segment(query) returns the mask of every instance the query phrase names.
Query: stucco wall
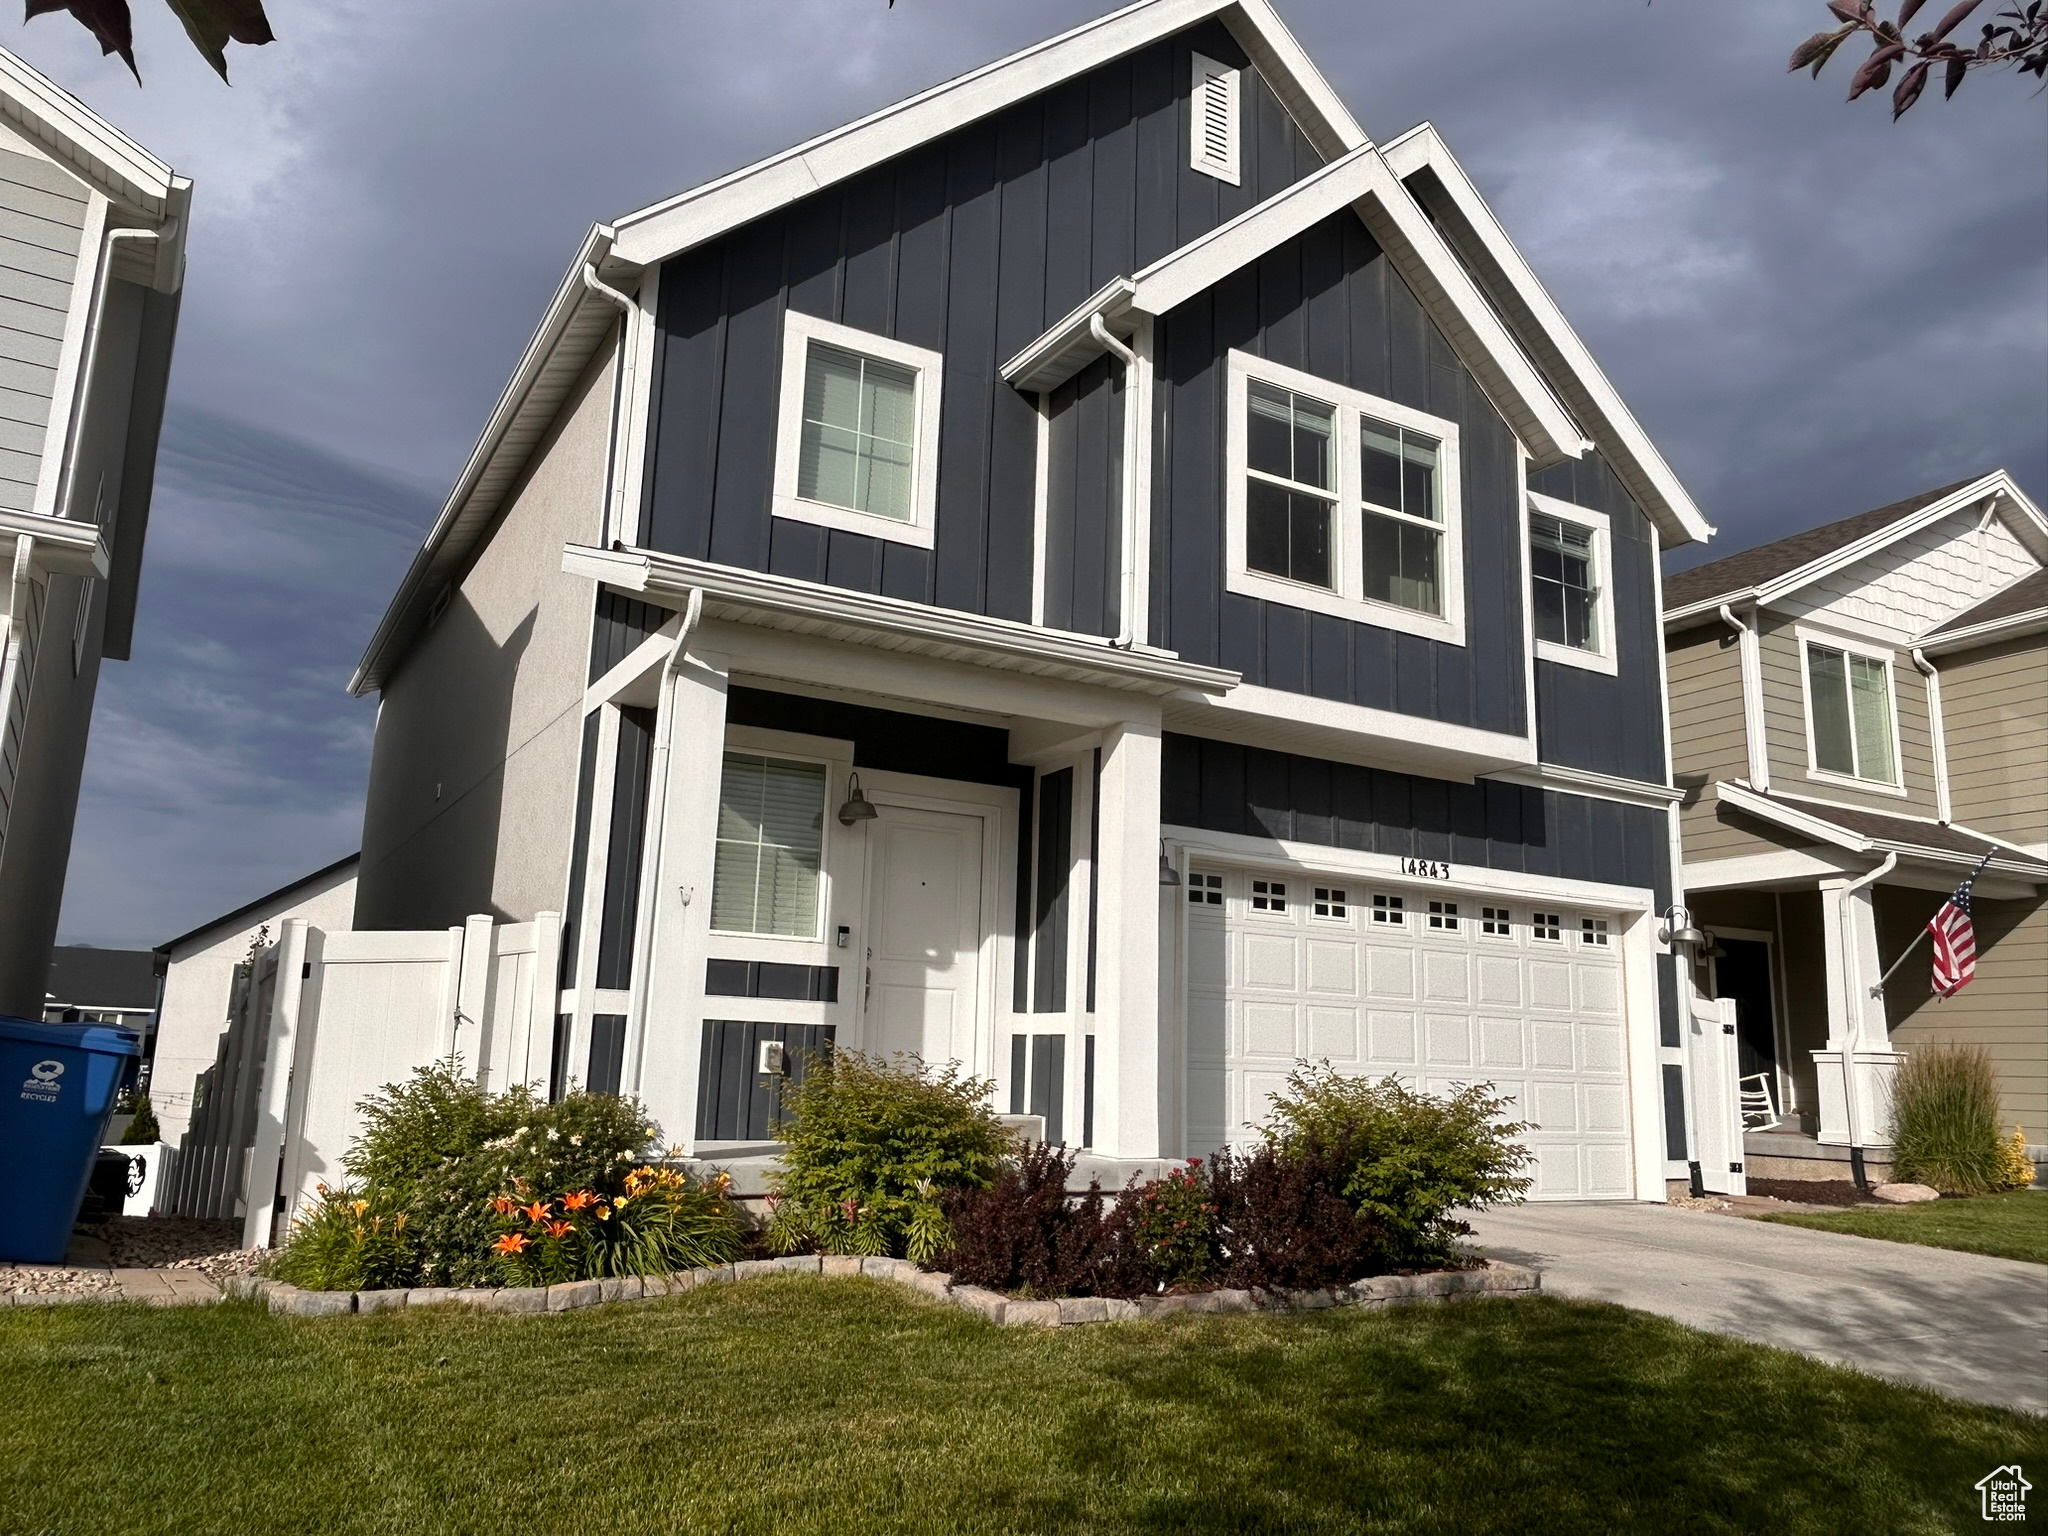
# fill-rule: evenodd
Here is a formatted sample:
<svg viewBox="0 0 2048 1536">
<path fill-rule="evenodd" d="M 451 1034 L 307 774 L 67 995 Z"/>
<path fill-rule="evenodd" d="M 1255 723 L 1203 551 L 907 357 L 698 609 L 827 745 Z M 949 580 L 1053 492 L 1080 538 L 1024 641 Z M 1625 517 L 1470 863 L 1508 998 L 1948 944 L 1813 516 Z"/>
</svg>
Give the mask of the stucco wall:
<svg viewBox="0 0 2048 1536">
<path fill-rule="evenodd" d="M 438 619 L 422 634 L 382 693 L 367 801 L 355 926 L 374 930 L 452 926 L 479 912 L 516 922 L 562 906 L 567 878 L 582 696 L 592 628 L 593 583 L 561 572 L 563 545 L 598 539 L 610 419 L 612 351 L 608 347 L 593 361 L 562 408 L 554 428 Z"/>
</svg>

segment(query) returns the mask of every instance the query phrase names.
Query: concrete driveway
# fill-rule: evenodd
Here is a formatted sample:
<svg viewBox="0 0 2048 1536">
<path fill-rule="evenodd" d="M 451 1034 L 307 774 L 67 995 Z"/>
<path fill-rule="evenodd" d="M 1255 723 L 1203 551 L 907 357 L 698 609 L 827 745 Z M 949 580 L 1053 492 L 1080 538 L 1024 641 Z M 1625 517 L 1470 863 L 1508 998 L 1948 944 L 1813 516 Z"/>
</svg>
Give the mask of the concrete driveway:
<svg viewBox="0 0 2048 1536">
<path fill-rule="evenodd" d="M 1700 1328 L 1794 1351 L 1995 1406 L 2048 1414 L 2048 1267 L 1660 1205 L 1636 1204 L 1541 1204 L 1492 1211 L 1472 1218 L 1478 1242 L 1489 1255 L 1539 1268 L 1546 1293 L 1620 1303 Z"/>
</svg>

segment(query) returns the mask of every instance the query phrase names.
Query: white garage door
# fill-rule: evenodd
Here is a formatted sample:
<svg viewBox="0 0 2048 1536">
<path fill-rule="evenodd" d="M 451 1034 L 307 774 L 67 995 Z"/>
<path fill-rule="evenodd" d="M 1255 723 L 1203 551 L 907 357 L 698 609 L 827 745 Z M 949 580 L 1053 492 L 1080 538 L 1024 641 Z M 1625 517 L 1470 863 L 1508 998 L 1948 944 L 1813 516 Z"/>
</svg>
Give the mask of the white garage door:
<svg viewBox="0 0 2048 1536">
<path fill-rule="evenodd" d="M 1340 1072 L 1399 1077 L 1434 1091 L 1482 1080 L 1515 1101 L 1514 1115 L 1537 1126 L 1525 1138 L 1534 1154 L 1532 1198 L 1630 1197 L 1632 1180 L 1619 922 L 1613 915 L 1503 897 L 1490 899 L 1280 873 L 1193 871 L 1188 883 L 1189 953 L 1188 1131 L 1190 1151 L 1245 1141 L 1297 1060 L 1327 1061 Z"/>
</svg>

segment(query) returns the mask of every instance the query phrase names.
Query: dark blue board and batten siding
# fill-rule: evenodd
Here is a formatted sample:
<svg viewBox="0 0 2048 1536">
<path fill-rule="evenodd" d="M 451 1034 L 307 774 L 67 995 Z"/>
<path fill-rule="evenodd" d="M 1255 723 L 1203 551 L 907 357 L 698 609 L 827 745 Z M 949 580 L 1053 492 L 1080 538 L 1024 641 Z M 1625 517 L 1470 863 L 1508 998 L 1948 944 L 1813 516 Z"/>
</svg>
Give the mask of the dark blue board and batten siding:
<svg viewBox="0 0 2048 1536">
<path fill-rule="evenodd" d="M 1649 890 L 1660 912 L 1671 902 L 1671 874 L 1664 812 L 1658 809 L 1490 780 L 1456 783 L 1168 732 L 1163 739 L 1162 824 Z M 1678 1045 L 1676 976 L 1669 956 L 1658 957 L 1660 1037 L 1665 1045 Z"/>
<path fill-rule="evenodd" d="M 1612 577 L 1610 607 L 1618 672 L 1613 676 L 1538 658 L 1535 671 L 1539 757 L 1545 762 L 1659 783 L 1666 782 L 1660 622 L 1656 607 L 1655 564 L 1658 556 L 1653 527 L 1602 456 L 1590 452 L 1583 458 L 1554 465 L 1530 475 L 1531 489 L 1604 514 L 1609 518 Z"/>
<path fill-rule="evenodd" d="M 1194 661 L 1239 670 L 1248 683 L 1499 732 L 1526 734 L 1519 470 L 1514 435 L 1353 211 L 1346 209 L 1277 248 L 1159 319 L 1155 347 L 1151 641 Z M 1466 644 L 1458 646 L 1225 591 L 1225 455 L 1228 352 L 1234 349 L 1454 421 L 1461 429 Z"/>
<path fill-rule="evenodd" d="M 1191 170 L 1187 134 L 1191 50 L 1243 66 L 1247 61 L 1220 23 L 1208 22 L 928 144 L 668 261 L 662 269 L 643 542 L 662 551 L 1014 620 L 1030 620 L 1037 402 L 1000 380 L 999 366 L 1109 279 L 1131 273 L 1290 185 L 1322 162 L 1262 79 L 1246 71 L 1239 187 Z M 935 547 L 929 551 L 770 516 L 783 310 L 788 308 L 940 351 L 945 356 Z"/>
</svg>

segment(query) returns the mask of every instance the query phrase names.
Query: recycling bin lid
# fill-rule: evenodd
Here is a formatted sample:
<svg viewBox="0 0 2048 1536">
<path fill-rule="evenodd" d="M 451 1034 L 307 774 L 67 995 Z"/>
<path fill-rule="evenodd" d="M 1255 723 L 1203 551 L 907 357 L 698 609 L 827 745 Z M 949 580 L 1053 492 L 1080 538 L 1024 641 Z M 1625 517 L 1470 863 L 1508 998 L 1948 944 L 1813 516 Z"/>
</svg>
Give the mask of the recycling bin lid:
<svg viewBox="0 0 2048 1536">
<path fill-rule="evenodd" d="M 42 1045 L 97 1051 L 109 1054 L 140 1056 L 142 1039 L 138 1031 L 100 1024 L 48 1024 L 0 1014 L 0 1040 L 12 1039 Z"/>
</svg>

